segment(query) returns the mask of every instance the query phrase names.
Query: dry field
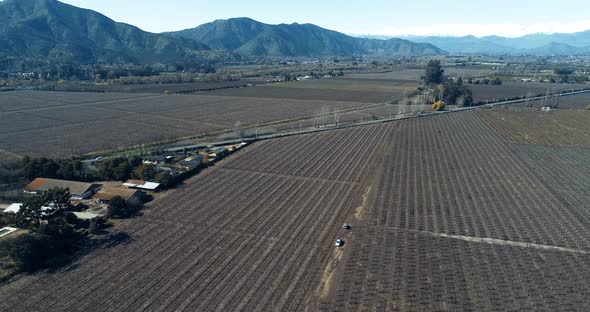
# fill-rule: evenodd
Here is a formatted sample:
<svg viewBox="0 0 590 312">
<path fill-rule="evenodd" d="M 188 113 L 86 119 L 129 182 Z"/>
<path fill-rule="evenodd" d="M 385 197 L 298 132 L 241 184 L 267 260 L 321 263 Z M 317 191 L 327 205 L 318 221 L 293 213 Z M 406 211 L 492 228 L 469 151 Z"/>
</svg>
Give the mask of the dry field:
<svg viewBox="0 0 590 312">
<path fill-rule="evenodd" d="M 462 77 L 465 79 L 472 78 L 485 77 L 493 75 L 498 71 L 490 68 L 493 66 L 482 66 L 480 67 L 445 67 L 444 70 L 446 75 L 458 77 Z"/>
<path fill-rule="evenodd" d="M 473 97 L 475 102 L 498 101 L 518 97 L 525 97 L 530 94 L 534 96 L 543 95 L 549 90 L 553 92 L 578 90 L 579 89 L 585 89 L 590 87 L 590 85 L 562 84 L 540 83 L 505 82 L 501 85 L 468 85 L 473 92 Z"/>
<path fill-rule="evenodd" d="M 166 84 L 158 85 L 160 84 L 123 85 L 105 85 L 93 86 L 93 88 L 103 90 L 107 92 L 143 93 L 164 93 L 167 91 L 172 93 L 181 92 L 228 87 L 236 87 L 246 85 L 253 82 L 246 80 L 244 81 L 211 82 L 180 83 Z"/>
<path fill-rule="evenodd" d="M 404 121 L 389 139 L 393 143 L 380 160 L 378 178 L 373 186 L 366 215 L 353 229 L 348 254 L 344 261 L 338 285 L 331 302 L 324 302 L 320 308 L 327 311 L 551 311 L 561 310 L 586 311 L 590 306 L 590 287 L 587 282 L 590 277 L 590 213 L 588 209 L 590 182 L 587 178 L 590 150 L 530 145 L 511 145 L 487 125 L 477 111 Z"/>
<path fill-rule="evenodd" d="M 500 108 L 498 109 L 481 111 L 481 115 L 489 126 L 497 130 L 507 142 L 518 144 L 532 144 L 558 146 L 585 147 L 590 149 L 590 111 L 562 110 L 557 110 L 549 112 L 533 111 L 515 111 Z"/>
<path fill-rule="evenodd" d="M 515 143 L 487 124 L 498 117 L 486 111 L 470 111 L 260 142 L 227 159 L 152 203 L 141 217 L 124 221 L 116 228 L 131 235 L 132 241 L 91 253 L 60 272 L 22 276 L 0 287 L 0 310 L 19 311 L 349 311 L 588 311 L 590 307 L 590 194 L 590 148 Z M 346 247 L 337 250 L 332 244 L 338 236 L 346 239 Z M 352 231 L 341 230 L 343 222 L 352 223 Z"/>
<path fill-rule="evenodd" d="M 329 90 L 325 89 L 298 88 L 292 87 L 288 88 L 284 88 L 269 86 L 259 86 L 252 88 L 244 88 L 223 90 L 221 91 L 207 92 L 207 94 L 213 95 L 242 97 L 268 99 L 283 99 L 304 100 L 327 101 L 357 102 L 364 103 L 382 103 L 391 101 L 397 98 L 397 93 L 374 91 Z"/>
<path fill-rule="evenodd" d="M 343 79 L 375 80 L 374 79 L 380 80 L 382 79 L 391 80 L 402 80 L 420 82 L 423 75 L 424 75 L 425 69 L 402 69 L 387 72 L 375 73 L 353 73 L 345 75 Z M 445 75 L 467 78 L 484 77 L 494 74 L 497 70 L 493 70 L 488 67 L 444 67 Z"/>
<path fill-rule="evenodd" d="M 421 81 L 421 78 L 424 74 L 424 69 L 404 69 L 392 71 L 376 73 L 372 72 L 364 73 L 354 73 L 348 74 L 343 77 L 345 79 L 358 79 L 360 80 L 365 79 L 370 80 L 375 79 L 398 80 L 402 80 L 418 82 Z"/>
<path fill-rule="evenodd" d="M 318 296 L 316 290 L 333 249 L 333 241 L 347 215 L 362 203 L 361 199 L 374 168 L 374 160 L 383 147 L 384 138 L 392 126 L 360 128 L 272 141 L 262 142 L 196 177 L 181 189 L 170 192 L 147 209 L 142 217 L 122 222 L 118 229 L 130 234 L 133 239 L 130 243 L 94 252 L 60 273 L 26 276 L 0 288 L 0 310 L 23 311 L 56 310 L 61 311 L 140 311 L 223 311 L 302 310 L 314 304 Z"/>
<path fill-rule="evenodd" d="M 310 117 L 324 109 L 332 111 L 367 106 L 363 103 L 327 101 L 311 101 L 280 99 L 264 99 L 195 95 L 170 95 L 107 93 L 75 93 L 22 91 L 0 93 L 0 148 L 19 154 L 25 154 L 62 157 L 137 145 L 169 141 L 184 137 L 205 135 L 222 131 L 231 131 L 238 121 L 245 126 L 259 124 L 274 123 Z"/>
<path fill-rule="evenodd" d="M 17 161 L 20 159 L 20 156 L 11 152 L 4 150 L 0 150 L 0 165 L 3 164 L 12 162 Z"/>
<path fill-rule="evenodd" d="M 557 99 L 557 104 L 559 109 L 569 109 L 588 110 L 590 103 L 590 92 L 588 93 L 584 93 L 573 95 L 564 96 Z M 519 107 L 526 107 L 528 104 L 534 108 L 540 108 L 551 104 L 552 98 L 544 101 L 541 100 L 531 101 L 517 105 Z"/>
<path fill-rule="evenodd" d="M 375 79 L 370 80 L 364 79 L 352 79 L 335 78 L 331 79 L 326 79 L 284 82 L 249 88 L 231 89 L 218 91 L 211 93 L 217 95 L 262 98 L 309 100 L 340 101 L 368 103 L 382 103 L 396 100 L 413 91 L 418 87 L 419 83 L 414 81 Z"/>
<path fill-rule="evenodd" d="M 309 80 L 297 81 L 293 81 L 273 84 L 274 87 L 292 88 L 313 89 L 341 90 L 358 91 L 391 92 L 409 91 L 410 92 L 414 90 L 419 86 L 418 82 L 404 80 L 384 79 L 357 79 L 331 78 L 329 79 Z"/>
</svg>

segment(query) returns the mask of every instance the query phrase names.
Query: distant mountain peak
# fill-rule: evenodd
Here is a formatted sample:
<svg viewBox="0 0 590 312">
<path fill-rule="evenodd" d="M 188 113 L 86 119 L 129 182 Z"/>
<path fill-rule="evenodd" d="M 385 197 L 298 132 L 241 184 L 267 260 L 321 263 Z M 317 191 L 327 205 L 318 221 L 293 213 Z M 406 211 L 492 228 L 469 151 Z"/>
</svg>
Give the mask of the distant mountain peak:
<svg viewBox="0 0 590 312">
<path fill-rule="evenodd" d="M 181 61 L 188 55 L 196 55 L 203 51 L 210 50 L 206 45 L 185 39 L 173 38 L 166 35 L 149 33 L 133 26 L 117 22 L 95 11 L 83 9 L 54 0 L 8 0 L 0 3 L 0 57 L 42 58 L 50 61 L 80 63 L 111 62 L 147 63 Z"/>
<path fill-rule="evenodd" d="M 307 23 L 303 24 L 297 23 L 272 25 L 263 23 L 247 18 L 218 20 L 204 24 L 195 28 L 169 33 L 174 36 L 191 39 L 202 42 L 215 49 L 221 49 L 247 56 L 270 56 L 274 57 L 283 56 L 291 57 L 304 56 L 348 56 L 356 54 L 368 54 L 377 53 L 389 55 L 431 55 L 444 54 L 445 52 L 430 44 L 417 44 L 406 40 L 396 39 L 390 41 L 365 39 L 353 37 L 334 31 L 322 28 L 316 25 Z"/>
<path fill-rule="evenodd" d="M 542 55 L 590 55 L 590 30 L 569 34 L 559 33 L 549 34 L 537 33 L 515 38 L 503 37 L 497 35 L 481 37 L 470 36 L 462 37 L 410 37 L 411 40 L 418 42 L 430 43 L 450 52 L 455 53 L 487 54 Z"/>
<path fill-rule="evenodd" d="M 428 43 L 416 43 L 400 39 L 380 40 L 355 38 L 311 24 L 301 24 L 297 23 L 273 25 L 262 23 L 247 17 L 241 17 L 224 20 L 217 20 L 192 29 L 172 33 L 158 34 L 146 32 L 134 26 L 117 22 L 95 11 L 80 8 L 54 0 L 7 0 L 0 3 L 0 58 L 15 57 L 34 60 L 43 59 L 51 62 L 70 63 L 131 63 L 182 62 L 189 58 L 193 59 L 198 58 L 237 59 L 239 55 L 251 57 L 320 57 L 377 54 L 392 56 L 438 55 L 446 52 Z"/>
</svg>

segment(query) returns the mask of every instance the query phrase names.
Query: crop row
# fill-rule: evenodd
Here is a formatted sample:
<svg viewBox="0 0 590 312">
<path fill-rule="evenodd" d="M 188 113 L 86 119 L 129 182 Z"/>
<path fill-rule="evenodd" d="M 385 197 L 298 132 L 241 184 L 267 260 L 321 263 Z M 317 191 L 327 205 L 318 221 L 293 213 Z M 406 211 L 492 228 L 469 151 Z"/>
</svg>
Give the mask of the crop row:
<svg viewBox="0 0 590 312">
<path fill-rule="evenodd" d="M 477 112 L 450 114 L 433 120 L 417 119 L 402 122 L 403 126 L 394 132 L 392 156 L 386 159 L 380 182 L 377 186 L 379 196 L 370 215 L 369 223 L 413 230 L 480 237 L 485 237 L 590 250 L 588 225 L 577 217 L 576 213 L 532 173 L 525 162 L 518 158 L 499 136 L 482 121 Z"/>
<path fill-rule="evenodd" d="M 549 112 L 529 111 L 491 110 L 479 112 L 486 122 L 488 124 L 499 132 L 508 142 L 526 144 L 537 144 L 559 146 L 569 146 L 590 147 L 590 112 L 571 110 L 562 110 Z"/>
<path fill-rule="evenodd" d="M 355 227 L 341 281 L 331 301 L 322 304 L 322 311 L 360 311 L 364 310 L 393 311 L 434 310 L 441 311 L 525 311 L 586 310 L 590 305 L 590 288 L 585 281 L 590 274 L 589 220 L 586 205 L 590 186 L 584 177 L 587 173 L 584 167 L 589 155 L 586 150 L 572 148 L 515 146 L 508 144 L 482 120 L 478 112 L 469 112 L 402 121 L 398 129 L 390 134 L 393 143 L 380 160 L 379 171 L 369 202 L 365 224 Z M 526 243 L 569 248 L 573 250 L 532 247 Z M 496 241 L 476 241 L 481 238 L 494 238 Z"/>
<path fill-rule="evenodd" d="M 590 305 L 589 295 L 590 289 L 586 281 L 590 275 L 590 256 L 557 252 L 543 252 L 527 248 L 469 242 L 409 232 L 404 230 L 370 227 L 356 232 L 352 248 L 337 291 L 331 303 L 322 305 L 322 311 L 360 311 L 365 310 L 390 311 L 585 311 Z"/>
<path fill-rule="evenodd" d="M 332 311 L 409 311 L 420 310 L 455 311 L 541 311 L 586 310 L 590 307 L 590 236 L 590 215 L 586 208 L 589 188 L 587 164 L 590 157 L 587 149 L 509 144 L 483 120 L 480 113 L 472 111 L 258 142 L 191 179 L 177 190 L 171 191 L 145 209 L 143 216 L 122 222 L 116 229 L 129 234 L 133 240 L 94 251 L 57 273 L 23 276 L 0 288 L 0 310 L 23 311 L 57 310 L 62 311 L 144 310 L 153 311 L 261 311 L 266 310 L 289 311 L 319 310 Z M 365 213 L 354 225 L 338 273 L 332 300 L 320 299 L 319 289 L 326 266 L 332 261 L 333 241 L 356 208 L 364 204 Z"/>
<path fill-rule="evenodd" d="M 180 189 L 169 193 L 146 209 L 143 216 L 122 222 L 117 228 L 131 235 L 132 241 L 95 251 L 59 273 L 20 277 L 16 282 L 0 287 L 0 294 L 7 299 L 0 304 L 1 310 L 32 311 L 45 309 L 77 311 L 132 310 L 168 311 L 301 310 L 315 301 L 322 273 L 332 252 L 333 240 L 347 215 L 359 204 L 365 180 L 375 168 L 363 155 L 374 156 L 381 150 L 381 144 L 368 144 L 390 131 L 385 126 L 339 131 L 338 135 L 326 134 L 310 136 L 306 148 L 325 155 L 327 161 L 347 166 L 330 167 L 312 157 L 300 158 L 297 162 L 309 170 L 300 175 L 280 168 L 288 168 L 287 158 L 304 143 L 299 138 L 283 139 L 255 145 L 195 177 Z M 340 175 L 332 175 L 332 170 L 349 171 L 362 171 L 340 182 Z M 264 162 L 258 162 L 260 154 L 266 158 Z M 352 164 L 348 158 L 358 160 Z"/>
<path fill-rule="evenodd" d="M 183 137 L 206 135 L 220 130 L 232 131 L 238 122 L 243 126 L 286 121 L 290 119 L 308 118 L 321 111 L 330 111 L 360 107 L 367 104 L 347 102 L 306 101 L 276 99 L 262 99 L 231 97 L 191 95 L 145 95 L 135 98 L 111 97 L 98 101 L 99 95 L 89 93 L 87 101 L 81 100 L 86 94 L 73 94 L 71 100 L 61 93 L 39 92 L 14 92 L 8 95 L 0 95 L 0 99 L 5 99 L 11 112 L 0 111 L 1 130 L 0 147 L 17 153 L 38 155 L 63 157 L 116 148 L 169 141 Z M 39 97 L 47 93 L 47 101 Z M 24 100 L 32 103 L 25 104 L 18 102 Z"/>
</svg>

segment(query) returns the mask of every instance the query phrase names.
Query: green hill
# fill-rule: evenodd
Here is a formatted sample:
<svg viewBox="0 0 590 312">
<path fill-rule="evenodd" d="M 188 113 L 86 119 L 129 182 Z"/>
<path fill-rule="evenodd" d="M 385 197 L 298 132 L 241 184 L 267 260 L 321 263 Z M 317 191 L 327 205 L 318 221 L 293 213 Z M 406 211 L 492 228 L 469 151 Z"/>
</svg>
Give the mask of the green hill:
<svg viewBox="0 0 590 312">
<path fill-rule="evenodd" d="M 171 33 L 174 37 L 192 39 L 205 44 L 212 48 L 230 51 L 246 56 L 269 56 L 273 57 L 286 56 L 347 56 L 355 54 L 377 54 L 407 56 L 424 55 L 438 55 L 446 53 L 432 44 L 415 43 L 400 39 L 391 39 L 387 40 L 356 38 L 334 31 L 329 30 L 310 24 L 289 24 L 269 25 L 247 18 L 236 18 L 225 20 L 219 20 L 194 28 Z"/>
<path fill-rule="evenodd" d="M 39 58 L 64 62 L 91 63 L 100 62 L 116 63 L 127 62 L 143 63 L 179 61 L 188 56 L 201 54 L 211 49 L 203 44 L 190 40 L 146 32 L 136 27 L 122 23 L 118 23 L 94 11 L 79 8 L 53 0 L 7 0 L 0 3 L 0 56 L 6 57 Z"/>
</svg>

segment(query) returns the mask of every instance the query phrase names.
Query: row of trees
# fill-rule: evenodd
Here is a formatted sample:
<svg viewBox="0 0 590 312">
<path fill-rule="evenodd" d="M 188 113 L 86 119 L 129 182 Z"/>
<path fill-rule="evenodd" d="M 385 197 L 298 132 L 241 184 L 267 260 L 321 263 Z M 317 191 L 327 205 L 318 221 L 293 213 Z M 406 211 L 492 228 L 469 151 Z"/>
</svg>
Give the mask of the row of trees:
<svg viewBox="0 0 590 312">
<path fill-rule="evenodd" d="M 124 181 L 132 177 L 132 173 L 135 167 L 140 166 L 142 162 L 141 158 L 136 156 L 127 158 L 123 157 L 109 158 L 102 161 L 98 164 L 98 177 L 107 180 Z"/>
<path fill-rule="evenodd" d="M 16 181 L 21 177 L 28 181 L 38 178 L 50 178 L 80 181 L 111 180 L 116 181 L 124 181 L 128 179 L 137 179 L 149 181 L 155 181 L 167 186 L 173 183 L 173 178 L 169 172 L 158 170 L 157 166 L 150 164 L 143 164 L 141 157 L 137 156 L 125 157 L 118 157 L 105 159 L 99 163 L 94 171 L 84 168 L 83 163 L 78 159 L 64 159 L 56 160 L 43 157 L 39 158 L 32 158 L 25 156 L 22 160 L 19 167 L 15 165 L 9 169 L 0 164 L 0 181 L 6 180 L 6 183 L 12 183 Z"/>
<path fill-rule="evenodd" d="M 14 161 L 6 161 L 0 162 L 0 184 L 7 184 L 16 183 L 22 176 L 20 163 L 16 160 Z"/>
<path fill-rule="evenodd" d="M 44 80 L 48 81 L 69 80 L 73 80 L 92 81 L 106 79 L 118 79 L 124 77 L 144 77 L 157 76 L 163 73 L 197 73 L 210 74 L 216 72 L 215 64 L 208 62 L 187 62 L 181 63 L 143 65 L 125 64 L 110 65 L 100 64 L 91 64 L 93 65 L 82 64 L 62 63 L 64 64 L 41 62 L 34 62 L 14 64 L 3 64 L 0 61 L 0 68 L 5 74 L 0 78 L 9 79 L 9 72 L 16 73 L 29 73 L 33 71 L 34 75 L 26 76 L 26 79 L 33 80 Z"/>
<path fill-rule="evenodd" d="M 493 79 L 483 78 L 485 79 L 478 79 L 474 80 L 471 78 L 468 79 L 467 82 L 469 84 L 481 85 L 479 84 L 488 85 L 502 85 L 503 83 L 501 79 L 497 77 Z"/>
<path fill-rule="evenodd" d="M 142 206 L 142 202 L 129 202 L 119 196 L 115 196 L 110 200 L 109 205 L 107 211 L 107 217 L 112 218 L 127 218 L 132 216 L 140 210 Z"/>
<path fill-rule="evenodd" d="M 116 180 L 125 180 L 130 178 L 133 168 L 141 163 L 141 158 L 111 158 L 101 162 L 98 168 L 98 172 L 91 173 L 89 172 L 83 172 L 83 165 L 81 161 L 77 159 L 70 159 L 56 160 L 43 157 L 39 158 L 32 158 L 25 156 L 22 161 L 22 175 L 25 179 L 30 180 L 40 177 L 73 180 L 81 180 L 97 178 L 97 179 Z"/>
<path fill-rule="evenodd" d="M 79 159 L 65 160 L 54 160 L 43 157 L 39 158 L 30 158 L 28 155 L 22 158 L 21 167 L 22 176 L 26 179 L 31 180 L 38 177 L 51 178 L 57 178 L 61 179 L 74 180 L 82 178 L 82 163 Z"/>
</svg>

